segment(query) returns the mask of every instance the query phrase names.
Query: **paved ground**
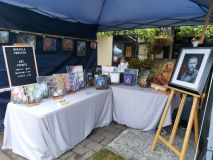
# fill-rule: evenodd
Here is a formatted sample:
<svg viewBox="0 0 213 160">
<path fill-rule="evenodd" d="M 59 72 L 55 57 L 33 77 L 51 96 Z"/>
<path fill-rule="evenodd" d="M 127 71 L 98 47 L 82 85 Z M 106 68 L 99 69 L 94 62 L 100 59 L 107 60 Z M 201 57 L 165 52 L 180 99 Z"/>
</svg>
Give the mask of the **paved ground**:
<svg viewBox="0 0 213 160">
<path fill-rule="evenodd" d="M 128 127 L 113 122 L 108 126 L 100 128 L 94 129 L 90 135 L 83 141 L 71 150 L 63 154 L 63 155 L 56 159 L 57 160 L 87 160 L 92 155 L 96 152 L 97 152 L 108 144 L 118 136 L 121 132 L 127 128 Z M 10 150 L 0 150 L 0 160 L 24 160 L 26 159 L 15 154 Z M 2 146 L 3 136 L 4 136 L 3 133 L 0 133 L 0 146 Z"/>
</svg>

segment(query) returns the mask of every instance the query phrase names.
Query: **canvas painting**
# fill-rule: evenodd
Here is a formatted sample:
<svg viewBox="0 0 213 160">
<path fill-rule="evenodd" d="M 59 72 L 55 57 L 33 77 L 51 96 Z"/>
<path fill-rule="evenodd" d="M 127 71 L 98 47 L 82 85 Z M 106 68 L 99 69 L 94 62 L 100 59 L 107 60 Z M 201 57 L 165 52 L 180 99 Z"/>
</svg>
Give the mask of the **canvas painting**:
<svg viewBox="0 0 213 160">
<path fill-rule="evenodd" d="M 44 37 L 43 40 L 43 50 L 46 51 L 56 51 L 56 39 L 54 38 Z"/>
<path fill-rule="evenodd" d="M 139 74 L 140 78 L 139 83 L 143 82 L 147 82 L 147 79 L 149 75 L 150 71 L 149 69 L 141 69 L 140 72 L 140 76 Z"/>
<path fill-rule="evenodd" d="M 86 56 L 86 42 L 84 41 L 77 41 L 77 56 Z"/>
<path fill-rule="evenodd" d="M 80 90 L 80 83 L 79 78 L 77 74 L 77 73 L 70 72 L 68 75 L 68 77 L 71 87 L 70 85 L 71 90 L 70 88 L 71 92 L 75 92 L 79 90 Z"/>
<path fill-rule="evenodd" d="M 0 31 L 0 43 L 9 43 L 9 31 Z"/>
<path fill-rule="evenodd" d="M 41 102 L 43 98 L 43 94 L 41 89 L 41 87 L 42 89 L 41 84 L 28 84 L 30 85 L 25 85 L 24 88 L 26 95 L 28 98 L 28 104 L 36 103 L 40 103 Z"/>
<path fill-rule="evenodd" d="M 108 82 L 107 77 L 101 76 L 99 76 L 95 78 L 95 88 L 98 89 L 107 89 L 108 87 Z"/>
<path fill-rule="evenodd" d="M 97 47 L 97 42 L 95 41 L 91 41 L 90 44 L 90 48 L 92 49 L 96 49 Z"/>
<path fill-rule="evenodd" d="M 88 86 L 92 86 L 93 84 L 93 74 L 90 72 L 86 73 L 86 77 L 85 75 L 86 79 L 86 85 Z"/>
<path fill-rule="evenodd" d="M 23 86 L 16 86 L 18 87 L 14 87 L 11 91 L 11 101 L 15 104 L 28 104 L 28 97 L 25 95 L 24 88 Z"/>
<path fill-rule="evenodd" d="M 109 74 L 110 80 L 112 84 L 119 84 L 120 82 L 120 72 L 109 72 Z"/>
<path fill-rule="evenodd" d="M 62 39 L 62 50 L 67 51 L 68 51 L 72 52 L 74 48 L 74 41 L 71 39 Z"/>
<path fill-rule="evenodd" d="M 67 93 L 67 89 L 65 85 L 65 81 L 67 84 L 68 80 L 66 78 L 66 74 L 53 74 L 53 76 L 56 80 L 57 86 L 56 85 L 57 89 L 57 90 L 61 90 L 63 94 Z"/>
<path fill-rule="evenodd" d="M 81 88 L 85 86 L 84 77 L 83 66 L 82 65 L 79 65 L 75 66 L 66 66 L 67 73 L 71 75 L 68 75 L 72 77 L 72 78 L 77 77 L 78 81 L 79 81 L 80 85 Z"/>
<path fill-rule="evenodd" d="M 129 85 L 135 85 L 136 78 L 136 74 L 134 73 L 124 73 L 124 84 Z"/>
<path fill-rule="evenodd" d="M 135 74 L 136 76 L 136 78 L 134 78 L 134 82 L 132 83 L 137 84 L 138 83 L 137 80 L 138 82 L 137 78 L 138 80 L 139 69 L 125 69 L 124 71 L 124 75 L 127 74 Z"/>
<path fill-rule="evenodd" d="M 155 74 L 153 77 L 152 82 L 153 83 L 161 85 L 168 85 L 169 82 L 175 65 L 175 60 L 161 60 L 160 64 L 159 65 L 159 69 Z"/>
<path fill-rule="evenodd" d="M 115 67 L 113 66 L 102 66 L 102 75 L 109 75 L 109 72 L 113 72 Z"/>
<path fill-rule="evenodd" d="M 36 36 L 34 35 L 26 34 L 22 33 L 18 33 L 17 35 L 16 33 L 16 42 L 19 43 L 26 43 L 27 45 L 34 46 L 36 49 Z"/>
<path fill-rule="evenodd" d="M 177 62 L 169 84 L 171 86 L 191 92 L 197 94 L 201 95 L 205 86 L 209 73 L 213 63 L 213 59 L 212 48 L 207 48 L 198 47 L 194 48 L 183 48 Z"/>
</svg>

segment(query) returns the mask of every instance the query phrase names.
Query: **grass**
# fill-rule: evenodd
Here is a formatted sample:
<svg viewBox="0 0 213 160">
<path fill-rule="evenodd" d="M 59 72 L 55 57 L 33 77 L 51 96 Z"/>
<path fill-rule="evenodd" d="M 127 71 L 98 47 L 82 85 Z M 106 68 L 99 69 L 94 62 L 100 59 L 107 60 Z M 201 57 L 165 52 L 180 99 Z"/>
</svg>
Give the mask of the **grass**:
<svg viewBox="0 0 213 160">
<path fill-rule="evenodd" d="M 108 150 L 109 149 L 103 149 L 101 150 L 97 153 L 92 156 L 91 159 L 92 160 L 127 160 L 127 159 L 113 152 Z"/>
</svg>

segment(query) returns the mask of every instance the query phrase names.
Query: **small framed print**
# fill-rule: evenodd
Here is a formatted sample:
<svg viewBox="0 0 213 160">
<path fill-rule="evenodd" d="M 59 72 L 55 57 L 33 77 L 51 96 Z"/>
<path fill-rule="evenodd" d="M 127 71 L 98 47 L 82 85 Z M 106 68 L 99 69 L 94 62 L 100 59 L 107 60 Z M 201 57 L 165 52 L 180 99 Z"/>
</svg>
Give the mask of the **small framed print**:
<svg viewBox="0 0 213 160">
<path fill-rule="evenodd" d="M 43 40 L 43 50 L 46 51 L 56 51 L 56 39 L 54 38 L 44 37 Z"/>
<path fill-rule="evenodd" d="M 0 42 L 1 44 L 8 43 L 9 43 L 9 31 L 0 31 Z"/>
<path fill-rule="evenodd" d="M 77 41 L 77 56 L 86 56 L 86 42 L 84 41 Z"/>
<path fill-rule="evenodd" d="M 97 45 L 97 42 L 95 41 L 91 41 L 90 44 L 90 48 L 92 49 L 96 49 Z"/>
<path fill-rule="evenodd" d="M 62 39 L 62 50 L 64 51 L 68 51 L 72 52 L 74 48 L 74 41 L 71 39 Z"/>
<path fill-rule="evenodd" d="M 212 48 L 208 48 L 198 47 L 196 48 L 183 48 L 179 57 L 172 75 L 172 77 L 169 83 L 169 85 L 177 88 L 191 92 L 196 94 L 201 95 L 205 86 L 209 73 L 213 63 L 213 59 Z"/>
<path fill-rule="evenodd" d="M 133 50 L 132 45 L 127 45 L 125 49 L 125 56 L 128 57 L 132 57 L 132 54 Z"/>
</svg>

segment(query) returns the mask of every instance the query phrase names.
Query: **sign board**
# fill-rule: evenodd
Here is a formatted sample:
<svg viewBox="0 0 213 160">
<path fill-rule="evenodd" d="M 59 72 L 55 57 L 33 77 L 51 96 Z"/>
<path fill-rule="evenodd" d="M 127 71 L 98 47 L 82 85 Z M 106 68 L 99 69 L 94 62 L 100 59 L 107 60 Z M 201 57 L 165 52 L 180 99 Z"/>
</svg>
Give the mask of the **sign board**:
<svg viewBox="0 0 213 160">
<path fill-rule="evenodd" d="M 34 47 L 32 46 L 3 46 L 4 57 L 7 71 L 8 78 L 10 86 L 10 87 L 15 86 L 24 85 L 34 83 L 36 83 L 36 78 L 38 75 L 37 65 L 36 60 L 34 49 Z"/>
</svg>

